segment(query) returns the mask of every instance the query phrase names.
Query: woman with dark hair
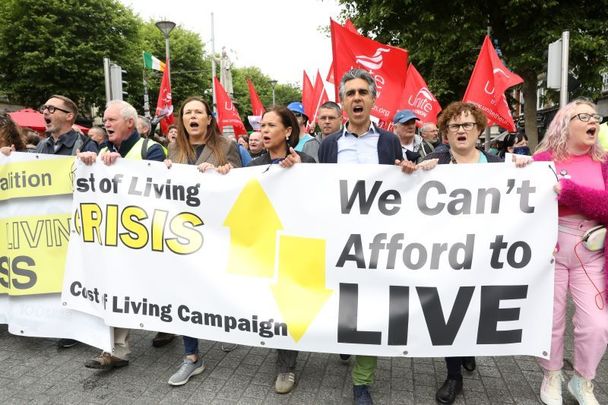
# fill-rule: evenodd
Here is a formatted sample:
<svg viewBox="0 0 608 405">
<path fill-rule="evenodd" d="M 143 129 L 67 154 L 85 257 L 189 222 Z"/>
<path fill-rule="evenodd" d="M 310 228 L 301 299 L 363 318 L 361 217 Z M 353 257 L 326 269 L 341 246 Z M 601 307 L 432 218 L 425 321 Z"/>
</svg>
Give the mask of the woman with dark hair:
<svg viewBox="0 0 608 405">
<path fill-rule="evenodd" d="M 189 97 L 182 104 L 179 110 L 178 131 L 175 142 L 170 142 L 168 150 L 168 158 L 165 162 L 169 168 L 173 162 L 186 164 L 197 165 L 198 169 L 202 172 L 212 169 L 224 174 L 234 167 L 241 167 L 241 160 L 235 143 L 222 136 L 214 116 L 212 116 L 209 104 L 200 97 Z M 185 356 L 184 361 L 176 373 L 171 376 L 168 382 L 170 385 L 177 386 L 186 384 L 191 377 L 204 371 L 205 366 L 198 350 L 198 338 L 183 336 Z"/>
<path fill-rule="evenodd" d="M 485 130 L 487 123 L 487 118 L 479 108 L 473 104 L 461 102 L 453 102 L 441 114 L 438 120 L 438 126 L 441 133 L 445 134 L 449 147 L 444 150 L 436 151 L 428 155 L 420 165 L 431 163 L 448 164 L 491 163 L 502 162 L 501 158 L 476 148 L 478 138 Z M 463 388 L 463 382 L 462 367 L 469 371 L 474 371 L 476 367 L 475 357 L 446 357 L 447 377 L 443 384 L 436 393 L 436 400 L 443 404 L 452 404 Z M 431 166 L 423 167 L 428 170 Z"/>
<path fill-rule="evenodd" d="M 262 141 L 267 152 L 251 161 L 248 166 L 277 164 L 285 168 L 290 167 L 297 163 L 316 163 L 313 158 L 302 152 L 296 152 L 294 149 L 298 142 L 299 136 L 299 125 L 294 113 L 284 107 L 274 107 L 262 115 L 260 131 L 262 135 Z M 275 392 L 282 394 L 289 393 L 295 385 L 295 369 L 298 351 L 279 349 L 277 361 L 279 369 L 275 384 Z"/>
<path fill-rule="evenodd" d="M 592 102 L 580 99 L 569 103 L 557 112 L 532 159 L 539 161 L 554 161 L 559 178 L 554 190 L 558 193 L 558 242 L 555 254 L 554 300 L 551 351 L 548 359 L 537 360 L 545 372 L 540 393 L 541 400 L 547 405 L 562 404 L 562 373 L 568 292 L 572 297 L 575 309 L 573 318 L 574 332 L 574 374 L 567 386 L 569 391 L 580 404 L 599 404 L 593 393 L 593 380 L 608 343 L 608 307 L 606 303 L 608 280 L 606 269 L 606 239 L 599 237 L 595 246 L 590 241 L 594 239 L 588 231 L 598 227 L 601 233 L 608 224 L 608 157 L 598 142 L 599 126 L 602 119 Z"/>
<path fill-rule="evenodd" d="M 8 156 L 13 151 L 28 151 L 22 135 L 18 127 L 7 114 L 3 113 L 0 116 L 0 152 Z"/>
<path fill-rule="evenodd" d="M 503 142 L 502 149 L 498 155 L 504 159 L 505 154 L 508 153 L 523 155 L 530 155 L 530 151 L 528 147 L 528 139 L 525 133 L 519 133 L 515 134 L 510 134 L 506 136 Z"/>
<path fill-rule="evenodd" d="M 240 157 L 235 143 L 222 136 L 216 120 L 212 114 L 208 103 L 199 97 L 193 96 L 185 100 L 179 110 L 178 131 L 176 141 L 170 144 L 168 150 L 168 159 L 173 162 L 187 164 L 196 164 L 201 172 L 213 168 L 221 170 L 225 170 L 227 165 L 234 167 L 240 167 Z"/>
<path fill-rule="evenodd" d="M 297 119 L 293 113 L 285 107 L 275 107 L 270 110 L 265 112 L 262 118 L 260 126 L 261 126 L 262 141 L 267 153 L 263 154 L 250 162 L 248 166 L 262 165 L 276 163 L 283 167 L 290 167 L 299 162 L 308 163 L 315 163 L 314 159 L 308 155 L 302 152 L 296 152 L 294 149 L 298 142 L 299 138 L 299 125 Z"/>
</svg>

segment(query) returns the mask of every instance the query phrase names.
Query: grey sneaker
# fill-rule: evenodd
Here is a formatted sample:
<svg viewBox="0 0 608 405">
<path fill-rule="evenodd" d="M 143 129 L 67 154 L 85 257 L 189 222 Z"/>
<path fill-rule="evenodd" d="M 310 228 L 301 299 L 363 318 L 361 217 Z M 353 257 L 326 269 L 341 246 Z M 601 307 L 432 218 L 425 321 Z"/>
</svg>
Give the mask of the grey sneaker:
<svg viewBox="0 0 608 405">
<path fill-rule="evenodd" d="M 275 385 L 275 391 L 280 394 L 284 394 L 288 393 L 292 390 L 295 385 L 295 373 L 291 372 L 285 372 L 283 373 L 279 373 L 276 380 Z"/>
<path fill-rule="evenodd" d="M 199 356 L 196 362 L 190 361 L 192 360 L 186 358 L 176 373 L 171 376 L 168 382 L 169 385 L 176 386 L 180 386 L 186 384 L 191 377 L 199 374 L 203 372 L 205 368 L 205 365 L 201 357 Z"/>
</svg>

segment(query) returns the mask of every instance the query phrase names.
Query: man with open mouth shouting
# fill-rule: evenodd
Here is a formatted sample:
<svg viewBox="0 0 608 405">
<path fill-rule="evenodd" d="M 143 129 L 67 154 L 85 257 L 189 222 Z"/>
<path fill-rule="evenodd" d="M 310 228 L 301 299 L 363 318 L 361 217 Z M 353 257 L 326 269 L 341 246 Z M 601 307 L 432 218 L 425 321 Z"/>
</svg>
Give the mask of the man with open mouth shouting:
<svg viewBox="0 0 608 405">
<path fill-rule="evenodd" d="M 88 137 L 79 133 L 72 128 L 78 114 L 78 110 L 76 105 L 72 100 L 67 97 L 59 95 L 53 95 L 38 109 L 43 115 L 45 123 L 45 130 L 49 136 L 46 140 L 39 143 L 36 149 L 36 153 L 51 154 L 67 156 L 75 155 L 79 151 L 84 151 L 97 152 L 97 145 Z"/>
<path fill-rule="evenodd" d="M 59 95 L 53 95 L 39 108 L 39 112 L 42 113 L 45 123 L 45 130 L 48 135 L 47 139 L 38 143 L 36 149 L 36 153 L 70 156 L 76 155 L 79 151 L 97 152 L 98 146 L 91 138 L 76 131 L 72 127 L 75 122 L 78 112 L 77 106 L 72 100 L 67 97 Z M 57 342 L 58 348 L 68 348 L 78 344 L 76 340 L 64 338 Z"/>
<path fill-rule="evenodd" d="M 343 76 L 340 83 L 339 94 L 344 110 L 348 116 L 348 121 L 342 129 L 326 137 L 321 144 L 319 151 L 319 163 L 377 164 L 400 165 L 404 171 L 416 169 L 415 163 L 404 159 L 399 138 L 394 134 L 383 130 L 371 122 L 370 115 L 375 102 L 377 91 L 374 79 L 368 72 L 360 69 L 352 69 Z M 354 400 L 357 405 L 373 404 L 368 388 L 373 383 L 377 360 L 376 356 L 356 356 L 352 375 Z M 348 356 L 340 355 L 344 360 Z"/>
</svg>

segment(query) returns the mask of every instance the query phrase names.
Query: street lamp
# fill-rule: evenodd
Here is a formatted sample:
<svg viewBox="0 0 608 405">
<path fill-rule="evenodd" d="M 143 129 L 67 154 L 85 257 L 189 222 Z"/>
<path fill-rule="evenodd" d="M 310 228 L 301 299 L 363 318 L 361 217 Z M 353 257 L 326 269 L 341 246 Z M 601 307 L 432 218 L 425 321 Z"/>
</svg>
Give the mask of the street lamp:
<svg viewBox="0 0 608 405">
<path fill-rule="evenodd" d="M 275 97 L 275 87 L 277 83 L 277 80 L 270 80 L 270 83 L 272 87 L 272 96 L 273 108 L 276 104 Z"/>
<path fill-rule="evenodd" d="M 166 57 L 166 67 L 168 70 L 168 79 L 169 85 L 171 84 L 170 73 L 171 73 L 170 66 L 170 54 L 169 39 L 169 35 L 176 25 L 173 21 L 159 21 L 155 24 L 159 30 L 163 33 L 165 39 Z"/>
</svg>

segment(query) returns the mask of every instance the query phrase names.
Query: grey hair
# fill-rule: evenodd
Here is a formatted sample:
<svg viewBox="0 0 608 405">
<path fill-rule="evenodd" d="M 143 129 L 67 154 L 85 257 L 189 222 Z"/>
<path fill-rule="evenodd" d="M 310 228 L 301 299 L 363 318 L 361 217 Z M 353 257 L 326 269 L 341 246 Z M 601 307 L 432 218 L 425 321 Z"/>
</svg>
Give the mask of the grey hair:
<svg viewBox="0 0 608 405">
<path fill-rule="evenodd" d="M 147 117 L 139 115 L 138 118 L 138 119 L 146 128 L 151 129 L 151 123 L 149 119 Z"/>
<path fill-rule="evenodd" d="M 356 68 L 353 68 L 344 74 L 340 82 L 339 89 L 339 96 L 342 101 L 345 97 L 345 86 L 346 82 L 356 79 L 361 79 L 365 80 L 368 84 L 371 95 L 375 99 L 377 95 L 377 91 L 375 81 L 368 71 Z"/>
<path fill-rule="evenodd" d="M 421 127 L 420 131 L 423 132 L 427 131 L 431 125 L 436 125 L 431 122 L 425 122 Z"/>
<path fill-rule="evenodd" d="M 105 140 L 109 139 L 108 138 L 108 136 L 104 128 L 98 126 L 94 126 L 90 128 L 88 133 L 89 137 L 92 135 L 92 132 L 100 132 Z"/>
<path fill-rule="evenodd" d="M 112 100 L 107 103 L 106 108 L 109 108 L 110 106 L 117 105 L 120 107 L 120 113 L 122 117 L 126 120 L 131 119 L 136 123 L 138 118 L 138 114 L 135 108 L 130 104 L 125 101 L 121 100 Z"/>
</svg>

